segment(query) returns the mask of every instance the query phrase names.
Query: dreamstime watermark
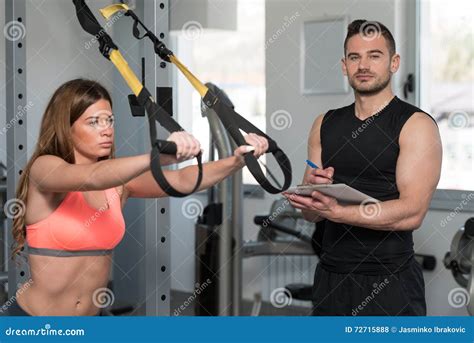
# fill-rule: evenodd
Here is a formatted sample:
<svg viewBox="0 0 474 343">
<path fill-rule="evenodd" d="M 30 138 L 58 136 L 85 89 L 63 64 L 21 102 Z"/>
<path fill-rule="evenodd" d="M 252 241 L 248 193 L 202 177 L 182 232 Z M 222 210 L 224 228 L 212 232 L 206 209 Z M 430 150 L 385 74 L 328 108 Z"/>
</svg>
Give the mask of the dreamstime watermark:
<svg viewBox="0 0 474 343">
<path fill-rule="evenodd" d="M 281 35 L 285 33 L 285 32 L 293 23 L 297 21 L 297 18 L 301 16 L 300 15 L 298 11 L 294 12 L 290 17 L 286 16 L 283 18 L 284 20 L 282 25 L 276 31 L 272 33 L 270 37 L 265 43 L 265 49 L 266 49 L 277 40 Z"/>
<path fill-rule="evenodd" d="M 288 199 L 285 199 L 267 218 L 263 221 L 262 226 L 266 228 L 268 226 L 283 212 L 290 203 L 289 203 Z M 290 200 L 293 196 L 294 198 L 294 194 L 290 194 Z"/>
<path fill-rule="evenodd" d="M 355 308 L 352 311 L 352 316 L 355 316 L 367 306 L 390 282 L 386 277 L 383 281 L 378 284 L 376 283 L 373 284 L 373 289 L 369 295 Z"/>
<path fill-rule="evenodd" d="M 92 208 L 86 201 L 86 205 L 91 209 L 96 211 L 87 219 L 83 223 L 83 225 L 86 229 L 92 226 L 105 212 L 109 210 L 117 198 L 122 195 L 123 191 L 120 189 L 112 196 L 110 198 L 106 196 L 107 203 L 103 205 L 98 209 Z M 77 244 L 83 245 L 84 243 L 83 239 L 81 239 L 82 231 L 78 230 L 72 235 L 68 235 L 67 239 L 61 235 L 57 235 L 53 230 L 52 237 L 57 243 L 66 248 L 66 250 L 77 250 Z"/>
<path fill-rule="evenodd" d="M 202 212 L 203 210 L 203 206 L 202 202 L 197 199 L 193 198 L 191 198 L 184 201 L 181 209 L 183 214 L 185 218 L 190 219 L 194 219 L 198 217 Z"/>
<path fill-rule="evenodd" d="M 175 309 L 174 312 L 174 316 L 179 316 L 187 307 L 193 303 L 197 296 L 201 294 L 212 282 L 209 278 L 206 281 L 201 284 L 197 283 L 196 282 L 195 288 L 192 294 L 185 300 L 183 304 L 178 307 L 180 308 Z"/>
<path fill-rule="evenodd" d="M 90 49 L 92 46 L 98 42 L 98 40 L 107 34 L 106 30 L 115 24 L 124 14 L 123 12 L 118 12 L 109 20 L 105 23 L 102 30 L 91 39 L 89 41 L 85 42 L 84 46 L 86 50 Z"/>
<path fill-rule="evenodd" d="M 465 198 L 459 203 L 459 205 L 454 208 L 454 210 L 449 213 L 449 215 L 444 218 L 440 223 L 441 227 L 445 227 L 456 215 L 463 211 L 464 207 L 467 206 L 470 201 L 474 199 L 474 193 L 470 193 L 467 195 L 465 194 L 461 195 Z"/>
<path fill-rule="evenodd" d="M 122 193 L 123 193 L 122 190 L 118 190 L 109 200 L 107 197 L 107 205 L 103 205 L 98 209 L 94 212 L 94 214 L 87 219 L 84 223 L 84 225 L 86 228 L 90 227 L 93 223 L 97 221 L 97 219 L 101 217 L 102 214 L 108 210 L 113 202 L 119 197 L 121 197 Z"/>
<path fill-rule="evenodd" d="M 448 119 L 448 124 L 450 128 L 455 129 L 461 129 L 468 128 L 470 125 L 470 117 L 467 112 L 461 111 L 454 111 L 449 114 Z"/>
<path fill-rule="evenodd" d="M 10 306 L 11 307 L 17 300 L 16 295 L 14 295 L 5 302 L 0 308 L 0 313 L 6 312 Z M 17 292 L 18 295 L 20 295 L 24 292 L 33 284 L 33 280 L 31 279 L 30 279 L 22 285 L 19 285 Z"/>
<path fill-rule="evenodd" d="M 270 295 L 270 301 L 273 306 L 277 308 L 282 308 L 291 305 L 292 301 L 292 297 L 291 293 L 288 289 L 284 287 L 280 287 L 273 290 Z"/>
<path fill-rule="evenodd" d="M 451 307 L 456 308 L 460 308 L 465 306 L 469 303 L 470 299 L 470 297 L 469 293 L 466 289 L 458 287 L 451 290 L 448 295 L 448 302 Z"/>
<path fill-rule="evenodd" d="M 185 39 L 190 40 L 194 40 L 199 39 L 202 34 L 203 30 L 203 28 L 202 24 L 196 21 L 187 21 L 182 27 L 181 31 L 183 34 Z"/>
<path fill-rule="evenodd" d="M 4 35 L 7 40 L 15 42 L 16 41 L 24 38 L 26 34 L 26 29 L 25 25 L 21 22 L 17 21 L 9 21 L 4 27 Z"/>
<path fill-rule="evenodd" d="M 8 336 L 85 336 L 85 329 L 53 329 L 49 323 L 44 325 L 44 328 L 34 329 L 17 329 L 10 327 L 5 330 L 5 335 Z"/>
<path fill-rule="evenodd" d="M 111 289 L 104 287 L 102 287 L 97 289 L 93 292 L 92 299 L 92 301 L 95 306 L 99 308 L 105 308 L 110 306 L 114 303 L 115 299 L 115 297 Z"/>
<path fill-rule="evenodd" d="M 270 123 L 272 127 L 276 130 L 280 131 L 288 128 L 291 127 L 292 123 L 292 118 L 291 114 L 287 111 L 283 110 L 278 110 L 274 112 L 273 112 L 270 117 Z"/>
<path fill-rule="evenodd" d="M 364 40 L 369 41 L 373 40 L 380 37 L 382 32 L 381 26 L 378 22 L 370 21 L 366 21 L 360 26 L 359 33 Z"/>
<path fill-rule="evenodd" d="M 359 206 L 359 213 L 360 213 L 362 217 L 369 219 L 375 218 L 377 216 L 381 214 L 382 208 L 380 202 L 375 202 L 374 200 L 370 199 L 365 199 Z"/>
<path fill-rule="evenodd" d="M 23 216 L 26 212 L 26 205 L 21 199 L 13 198 L 5 202 L 4 207 L 4 212 L 7 218 L 12 219 Z"/>
<path fill-rule="evenodd" d="M 366 120 L 365 119 L 364 123 L 355 130 L 352 133 L 352 138 L 355 139 L 371 124 L 375 121 L 376 117 L 378 117 L 379 113 L 376 113 L 376 114 L 370 117 Z"/>
<path fill-rule="evenodd" d="M 386 102 L 378 108 L 373 115 L 366 119 L 361 126 L 359 126 L 356 130 L 352 131 L 352 138 L 355 139 L 368 127 L 371 125 L 380 114 L 387 106 L 390 102 Z"/>
<path fill-rule="evenodd" d="M 8 130 L 16 124 L 21 118 L 25 116 L 30 109 L 34 106 L 33 102 L 30 101 L 24 106 L 19 105 L 17 108 L 17 112 L 13 118 L 5 125 L 0 132 L 0 135 L 6 134 Z"/>
</svg>

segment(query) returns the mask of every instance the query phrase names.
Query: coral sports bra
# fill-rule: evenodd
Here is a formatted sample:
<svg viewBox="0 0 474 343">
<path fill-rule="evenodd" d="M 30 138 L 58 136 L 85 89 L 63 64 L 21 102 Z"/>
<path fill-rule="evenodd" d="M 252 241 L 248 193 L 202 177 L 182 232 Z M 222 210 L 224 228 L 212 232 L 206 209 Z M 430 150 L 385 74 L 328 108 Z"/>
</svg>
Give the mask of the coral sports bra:
<svg viewBox="0 0 474 343">
<path fill-rule="evenodd" d="M 66 257 L 71 256 L 93 256 L 110 254 L 124 236 L 125 230 L 125 223 L 122 213 L 120 195 L 115 188 L 104 190 L 108 204 L 108 208 L 102 207 L 96 210 L 88 204 L 81 192 L 72 192 L 68 193 L 56 210 L 46 218 L 34 224 L 26 225 L 26 238 L 29 254 Z"/>
</svg>

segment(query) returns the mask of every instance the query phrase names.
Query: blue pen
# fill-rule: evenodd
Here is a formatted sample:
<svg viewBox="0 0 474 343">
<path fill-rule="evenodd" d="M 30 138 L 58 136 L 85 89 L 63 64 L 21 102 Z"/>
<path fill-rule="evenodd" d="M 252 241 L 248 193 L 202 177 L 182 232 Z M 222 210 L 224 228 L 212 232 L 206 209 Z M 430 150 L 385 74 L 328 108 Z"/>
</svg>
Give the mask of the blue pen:
<svg viewBox="0 0 474 343">
<path fill-rule="evenodd" d="M 319 168 L 316 164 L 311 161 L 307 159 L 308 160 L 305 160 L 308 165 L 312 168 L 316 169 L 320 169 Z"/>
<path fill-rule="evenodd" d="M 320 169 L 316 164 L 311 161 L 307 159 L 305 161 L 308 165 L 309 166 L 314 169 Z M 327 178 L 330 180 L 334 182 L 333 178 Z"/>
</svg>

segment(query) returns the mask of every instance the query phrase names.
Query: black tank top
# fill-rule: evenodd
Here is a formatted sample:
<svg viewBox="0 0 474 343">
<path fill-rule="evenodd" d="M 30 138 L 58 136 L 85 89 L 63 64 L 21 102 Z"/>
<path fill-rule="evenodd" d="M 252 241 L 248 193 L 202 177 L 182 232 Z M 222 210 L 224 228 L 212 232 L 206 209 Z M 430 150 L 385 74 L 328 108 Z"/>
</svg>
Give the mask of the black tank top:
<svg viewBox="0 0 474 343">
<path fill-rule="evenodd" d="M 320 130 L 322 153 L 322 161 L 324 168 L 331 166 L 335 168 L 334 178 L 378 200 L 385 201 L 400 198 L 396 182 L 396 166 L 399 153 L 398 139 L 403 126 L 413 113 L 423 111 L 395 97 L 382 110 L 365 120 L 361 120 L 355 116 L 355 104 L 327 112 L 323 119 Z M 342 273 L 377 274 L 389 274 L 404 269 L 414 255 L 412 231 L 385 231 L 369 229 L 326 220 L 322 244 L 321 263 L 324 268 L 330 271 Z"/>
</svg>

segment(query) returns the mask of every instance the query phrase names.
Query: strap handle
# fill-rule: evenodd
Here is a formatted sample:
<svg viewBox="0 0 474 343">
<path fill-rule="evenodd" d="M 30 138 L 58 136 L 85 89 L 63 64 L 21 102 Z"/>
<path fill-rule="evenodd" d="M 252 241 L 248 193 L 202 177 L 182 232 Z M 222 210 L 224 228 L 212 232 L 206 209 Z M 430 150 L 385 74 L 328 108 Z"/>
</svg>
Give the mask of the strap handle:
<svg viewBox="0 0 474 343">
<path fill-rule="evenodd" d="M 153 176 L 162 189 L 170 196 L 180 197 L 184 197 L 196 191 L 200 186 L 202 179 L 202 159 L 200 154 L 196 157 L 198 164 L 198 174 L 197 181 L 193 190 L 189 193 L 184 193 L 180 192 L 170 185 L 164 175 L 160 161 L 160 153 L 169 154 L 176 154 L 177 150 L 177 145 L 173 142 L 158 140 L 155 121 L 156 121 L 171 133 L 184 130 L 167 112 L 156 103 L 150 93 L 140 82 L 124 58 L 111 38 L 101 26 L 84 0 L 73 0 L 76 10 L 77 17 L 82 28 L 87 32 L 97 38 L 100 44 L 99 48 L 104 57 L 108 59 L 113 63 L 137 98 L 140 105 L 145 107 L 148 116 L 151 147 L 152 145 L 150 167 Z"/>
<path fill-rule="evenodd" d="M 237 145 L 245 145 L 247 144 L 240 130 L 250 133 L 254 133 L 264 137 L 268 140 L 269 146 L 267 153 L 271 153 L 274 157 L 283 173 L 284 177 L 284 183 L 282 187 L 278 187 L 273 186 L 263 172 L 257 158 L 251 153 L 244 154 L 244 159 L 248 169 L 262 187 L 268 192 L 272 194 L 276 194 L 285 191 L 291 185 L 292 177 L 292 170 L 291 163 L 286 155 L 278 146 L 274 140 L 228 106 L 209 90 L 203 100 L 206 105 L 214 110 L 222 122 L 224 126 Z"/>
<path fill-rule="evenodd" d="M 289 188 L 291 183 L 292 175 L 291 163 L 286 155 L 278 146 L 276 142 L 228 106 L 209 90 L 196 76 L 192 74 L 164 44 L 144 25 L 133 11 L 122 6 L 122 8 L 114 7 L 109 6 L 111 10 L 106 12 L 109 16 L 118 11 L 125 11 L 125 15 L 130 17 L 134 20 L 133 31 L 133 35 L 138 39 L 142 39 L 147 36 L 153 43 L 156 54 L 165 61 L 174 64 L 182 73 L 199 93 L 204 103 L 215 111 L 226 129 L 237 145 L 243 145 L 247 144 L 243 136 L 240 132 L 240 128 L 248 133 L 254 133 L 264 137 L 268 140 L 269 144 L 268 153 L 272 153 L 283 173 L 285 179 L 283 187 L 278 188 L 272 185 L 263 172 L 258 161 L 252 153 L 248 153 L 244 155 L 245 162 L 249 170 L 261 186 L 268 192 L 274 194 L 279 193 Z M 137 26 L 139 25 L 147 32 L 141 37 Z M 105 17 L 107 16 L 102 12 Z"/>
</svg>

